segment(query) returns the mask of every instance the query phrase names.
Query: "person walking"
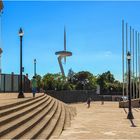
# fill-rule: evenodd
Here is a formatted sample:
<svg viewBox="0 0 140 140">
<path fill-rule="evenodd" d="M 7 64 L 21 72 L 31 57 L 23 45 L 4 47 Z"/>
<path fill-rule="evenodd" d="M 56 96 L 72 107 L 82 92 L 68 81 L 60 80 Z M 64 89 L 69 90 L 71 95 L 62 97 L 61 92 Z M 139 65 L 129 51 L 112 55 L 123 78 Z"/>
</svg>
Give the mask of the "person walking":
<svg viewBox="0 0 140 140">
<path fill-rule="evenodd" d="M 101 101 L 102 106 L 104 103 L 104 96 L 102 96 Z"/>
<path fill-rule="evenodd" d="M 90 108 L 90 106 L 91 98 L 88 98 L 87 100 L 88 108 Z"/>
<path fill-rule="evenodd" d="M 37 86 L 37 81 L 35 76 L 34 75 L 31 81 L 31 83 L 32 89 L 33 97 L 35 97 Z"/>
</svg>

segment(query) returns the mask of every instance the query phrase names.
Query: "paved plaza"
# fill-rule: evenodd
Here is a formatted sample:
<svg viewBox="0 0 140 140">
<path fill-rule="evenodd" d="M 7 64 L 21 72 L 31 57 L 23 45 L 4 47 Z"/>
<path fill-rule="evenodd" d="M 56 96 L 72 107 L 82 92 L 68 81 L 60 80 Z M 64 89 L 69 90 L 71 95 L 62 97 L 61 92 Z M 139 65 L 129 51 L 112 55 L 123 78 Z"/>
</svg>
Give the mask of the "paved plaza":
<svg viewBox="0 0 140 140">
<path fill-rule="evenodd" d="M 135 120 L 131 121 L 125 118 L 127 118 L 127 113 L 128 109 L 120 108 L 118 107 L 120 103 L 116 102 L 105 102 L 104 105 L 101 105 L 101 102 L 92 102 L 90 108 L 87 108 L 87 104 L 86 103 L 82 103 L 72 104 L 70 105 L 76 107 L 77 111 L 77 117 L 76 115 L 72 121 L 71 126 L 71 127 L 66 128 L 62 133 L 59 138 L 60 139 L 76 139 L 74 140 L 83 139 L 133 139 L 140 139 L 140 108 L 133 108 L 134 119 Z M 22 99 L 17 99 L 18 94 L 10 93 L 12 94 L 2 93 L 4 94 L 0 94 L 0 106 L 1 106 L 17 102 L 24 100 L 27 100 L 32 98 L 32 94 L 27 93 L 25 94 L 26 98 Z M 42 94 L 43 93 L 35 95 L 38 96 Z"/>
<path fill-rule="evenodd" d="M 92 102 L 91 104 L 91 108 L 88 109 L 86 103 L 83 103 L 73 104 L 77 109 L 77 115 L 72 122 L 71 127 L 63 131 L 60 137 L 60 139 L 108 139 L 140 139 L 140 110 L 139 108 L 135 109 L 133 109 L 133 113 L 135 118 L 132 122 L 130 120 L 126 119 L 127 115 L 127 113 L 126 115 L 128 109 L 118 108 L 118 102 L 107 102 L 106 101 L 104 105 L 101 105 L 101 102 Z"/>
</svg>

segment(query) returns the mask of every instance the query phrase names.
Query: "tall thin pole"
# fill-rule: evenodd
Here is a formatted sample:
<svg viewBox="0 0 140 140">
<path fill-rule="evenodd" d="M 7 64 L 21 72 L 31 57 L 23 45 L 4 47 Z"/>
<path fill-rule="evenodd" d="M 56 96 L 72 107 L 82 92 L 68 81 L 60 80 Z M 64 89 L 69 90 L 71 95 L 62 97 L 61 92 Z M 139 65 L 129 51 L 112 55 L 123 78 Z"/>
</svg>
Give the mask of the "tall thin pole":
<svg viewBox="0 0 140 140">
<path fill-rule="evenodd" d="M 64 26 L 64 51 L 66 51 L 66 28 Z M 66 57 L 64 57 L 64 61 L 66 65 Z"/>
<path fill-rule="evenodd" d="M 126 96 L 128 96 L 128 69 L 127 58 L 126 59 Z M 128 28 L 128 24 L 126 22 L 126 56 L 127 56 L 128 48 L 128 38 L 127 34 Z"/>
<path fill-rule="evenodd" d="M 123 78 L 122 76 L 123 84 L 123 97 L 124 95 L 124 20 L 122 20 L 122 74 Z"/>
<path fill-rule="evenodd" d="M 138 32 L 138 65 L 139 77 L 139 96 L 138 96 L 140 99 L 140 49 L 139 40 L 139 36 L 140 34 Z"/>
<path fill-rule="evenodd" d="M 64 26 L 64 51 L 66 51 L 66 28 Z"/>
<path fill-rule="evenodd" d="M 0 55 L 0 93 L 1 91 L 2 84 L 1 82 L 2 80 L 1 81 L 2 76 L 1 73 L 2 75 L 1 66 L 1 53 Z"/>
<path fill-rule="evenodd" d="M 20 36 L 20 95 L 22 95 L 22 36 Z"/>
<path fill-rule="evenodd" d="M 131 40 L 132 42 L 131 38 L 132 40 L 131 34 L 132 36 L 131 27 L 130 25 L 130 54 L 132 54 L 132 53 L 131 50 L 132 52 L 131 46 L 132 48 Z M 130 94 L 131 92 L 130 96 L 132 97 L 132 87 L 131 76 L 130 79 Z M 130 66 L 131 68 L 131 64 L 130 62 Z M 131 72 L 131 71 L 130 70 L 130 72 Z"/>
<path fill-rule="evenodd" d="M 3 4 L 2 2 L 2 7 L 0 8 L 2 8 L 0 12 L 0 93 L 2 90 L 2 72 L 1 59 L 3 50 L 2 49 L 2 14 Z"/>
<path fill-rule="evenodd" d="M 128 97 L 129 101 L 128 104 L 129 102 L 128 114 L 127 119 L 134 119 L 132 112 L 131 103 L 131 87 L 130 86 L 131 82 L 130 84 L 131 74 L 131 55 L 129 51 L 127 55 L 128 63 Z"/>
<path fill-rule="evenodd" d="M 138 48 L 137 41 L 137 31 L 135 31 L 135 37 L 136 41 L 135 39 L 136 43 L 135 41 L 136 46 L 135 44 L 136 48 L 136 98 L 138 98 L 138 81 L 137 83 L 138 79 L 137 70 L 139 69 L 137 68 L 138 62 L 138 50 L 137 46 Z"/>
<path fill-rule="evenodd" d="M 1 60 L 2 52 L 3 52 L 1 48 L 0 49 L 0 91 L 1 93 L 2 83 L 2 73 Z"/>
<path fill-rule="evenodd" d="M 34 76 L 36 76 L 36 59 L 34 59 Z"/>
<path fill-rule="evenodd" d="M 24 96 L 22 86 L 22 42 L 23 32 L 21 28 L 20 28 L 19 32 L 20 40 L 20 88 L 18 98 L 24 98 Z"/>
<path fill-rule="evenodd" d="M 134 94 L 135 96 L 135 78 L 134 80 L 135 76 L 134 78 L 135 74 L 135 70 L 134 65 L 135 60 L 134 53 L 134 28 L 133 31 L 133 35 L 132 33 L 133 39 L 133 46 L 132 44 L 133 51 L 133 99 L 135 98 Z"/>
<path fill-rule="evenodd" d="M 22 36 L 20 36 L 20 92 L 22 92 Z"/>
</svg>

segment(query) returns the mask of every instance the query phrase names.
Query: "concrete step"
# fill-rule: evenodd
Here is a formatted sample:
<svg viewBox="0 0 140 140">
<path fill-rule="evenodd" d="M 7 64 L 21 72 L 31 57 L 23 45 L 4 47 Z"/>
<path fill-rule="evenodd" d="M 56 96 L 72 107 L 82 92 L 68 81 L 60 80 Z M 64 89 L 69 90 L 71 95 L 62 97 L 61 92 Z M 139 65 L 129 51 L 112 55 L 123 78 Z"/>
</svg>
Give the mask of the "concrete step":
<svg viewBox="0 0 140 140">
<path fill-rule="evenodd" d="M 72 107 L 74 114 L 75 117 L 77 113 L 76 108 L 77 107 Z"/>
<path fill-rule="evenodd" d="M 63 103 L 61 103 L 61 114 L 59 119 L 51 135 L 50 139 L 55 139 L 59 137 L 64 128 L 65 119 L 66 117 L 65 118 L 66 114 L 65 108 Z"/>
<path fill-rule="evenodd" d="M 30 133 L 27 133 L 20 138 L 23 139 L 37 139 L 37 138 L 40 134 L 40 132 L 41 134 L 43 130 L 44 132 L 45 127 L 49 125 L 50 120 L 53 119 L 53 118 L 56 113 L 58 109 L 58 101 L 55 101 L 55 103 L 48 114 L 46 114 L 46 115 L 41 121 L 38 126 L 37 124 L 31 131 L 30 129 Z M 43 139 L 40 135 L 39 139 Z"/>
<path fill-rule="evenodd" d="M 58 106 L 57 110 L 54 115 L 51 119 L 43 128 L 40 132 L 40 134 L 36 137 L 34 137 L 32 138 L 41 139 L 39 138 L 44 139 L 49 139 L 49 138 L 51 135 L 60 117 L 61 113 L 61 105 L 57 99 L 58 105 Z"/>
<path fill-rule="evenodd" d="M 67 111 L 67 107 L 63 107 L 65 108 L 65 113 L 66 111 L 65 116 L 64 129 L 68 128 L 69 126 L 70 128 L 70 123 L 71 119 L 70 118 L 70 114 L 68 110 Z"/>
<path fill-rule="evenodd" d="M 18 137 L 23 135 L 27 132 L 37 124 L 41 121 L 42 117 L 48 113 L 51 109 L 54 103 L 54 99 L 53 101 L 50 97 L 50 100 L 46 102 L 42 105 L 38 107 L 30 113 L 25 115 L 26 116 L 23 116 L 16 120 L 11 122 L 5 126 L 5 130 L 4 127 L 4 125 L 0 132 L 0 138 L 10 139 L 11 138 Z"/>
<path fill-rule="evenodd" d="M 22 117 L 34 110 L 38 107 L 42 105 L 46 102 L 49 102 L 50 97 L 48 95 L 45 99 L 44 97 L 43 99 L 39 101 L 34 103 L 35 104 L 31 106 L 27 106 L 29 107 L 23 109 L 16 112 L 11 113 L 0 118 L 1 122 L 0 120 L 0 126 L 5 125 L 10 122 L 15 120 L 16 118 L 16 120 L 20 117 Z"/>
<path fill-rule="evenodd" d="M 71 117 L 72 120 L 75 116 L 76 114 L 76 108 L 69 106 L 68 105 L 68 109 L 70 113 Z"/>
<path fill-rule="evenodd" d="M 24 98 L 26 100 L 20 101 L 15 102 L 17 103 L 7 104 L 9 105 L 4 105 L 0 106 L 0 111 L 4 109 L 9 109 L 15 106 L 20 105 L 24 103 L 26 103 L 33 100 L 37 99 L 45 95 L 43 94 L 40 95 L 34 98 L 28 98 L 30 99 Z"/>
<path fill-rule="evenodd" d="M 69 107 L 66 107 L 67 110 L 70 118 L 70 122 L 73 118 L 73 117 Z"/>
<path fill-rule="evenodd" d="M 69 111 L 71 115 L 71 119 L 73 119 L 75 115 L 74 110 L 72 107 L 69 107 Z"/>
<path fill-rule="evenodd" d="M 2 117 L 11 113 L 16 112 L 22 109 L 32 105 L 37 102 L 42 100 L 42 99 L 46 98 L 46 95 L 43 96 L 39 97 L 41 98 L 37 98 L 28 102 L 18 105 L 15 106 L 10 108 L 4 109 L 1 111 L 0 112 L 0 117 Z"/>
<path fill-rule="evenodd" d="M 34 98 L 25 100 L 20 102 L 11 104 L 10 108 L 7 105 L 2 107 L 0 111 L 0 139 L 50 139 L 54 139 L 58 138 L 63 130 L 70 126 L 71 120 L 76 114 L 76 109 L 54 98 L 47 95 L 41 95 Z"/>
</svg>

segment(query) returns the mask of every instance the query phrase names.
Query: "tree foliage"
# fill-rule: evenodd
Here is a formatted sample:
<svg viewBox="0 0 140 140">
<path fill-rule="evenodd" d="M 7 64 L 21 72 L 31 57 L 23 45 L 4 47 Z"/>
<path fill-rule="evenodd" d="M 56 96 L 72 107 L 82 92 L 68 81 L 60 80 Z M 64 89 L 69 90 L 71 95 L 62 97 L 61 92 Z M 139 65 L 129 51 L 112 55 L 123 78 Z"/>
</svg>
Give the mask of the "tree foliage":
<svg viewBox="0 0 140 140">
<path fill-rule="evenodd" d="M 110 71 L 106 71 L 108 72 L 103 73 L 100 75 L 98 75 L 97 79 L 97 83 L 100 85 L 101 91 L 105 92 L 120 91 L 122 90 L 122 85 L 119 81 L 115 80 L 114 76 Z"/>
<path fill-rule="evenodd" d="M 37 91 L 40 92 L 40 90 L 42 87 L 42 79 L 40 75 L 36 75 L 37 85 Z"/>
<path fill-rule="evenodd" d="M 73 82 L 72 82 L 75 86 L 76 89 L 80 90 L 84 89 L 85 90 L 91 90 L 95 89 L 96 85 L 96 79 L 94 75 L 93 77 L 93 74 L 87 71 L 83 71 L 76 73 L 73 77 Z"/>
<path fill-rule="evenodd" d="M 98 84 L 99 85 L 100 85 L 101 92 L 108 92 L 115 91 L 117 92 L 122 90 L 122 83 L 118 82 L 120 81 L 115 80 L 114 75 L 109 71 L 106 72 L 101 74 L 102 75 L 95 76 L 91 73 L 87 71 L 82 71 L 75 73 L 71 68 L 68 73 L 67 77 L 62 76 L 62 74 L 60 73 L 54 73 L 56 74 L 48 73 L 46 74 L 42 77 L 39 75 L 36 76 L 38 88 L 38 92 L 42 87 L 45 90 L 81 90 L 95 90 Z"/>
</svg>

